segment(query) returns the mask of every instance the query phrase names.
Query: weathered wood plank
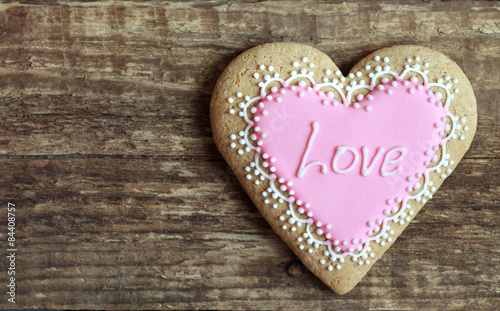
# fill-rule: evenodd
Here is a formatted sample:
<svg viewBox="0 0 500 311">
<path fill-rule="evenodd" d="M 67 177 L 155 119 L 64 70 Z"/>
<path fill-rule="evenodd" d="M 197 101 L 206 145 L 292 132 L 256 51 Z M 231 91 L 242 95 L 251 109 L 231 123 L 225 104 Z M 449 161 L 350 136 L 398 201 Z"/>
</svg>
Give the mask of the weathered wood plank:
<svg viewBox="0 0 500 311">
<path fill-rule="evenodd" d="M 496 2 L 358 1 L 329 3 L 280 1 L 274 2 L 185 1 L 161 3 L 70 2 L 59 5 L 0 4 L 0 194 L 1 209 L 9 202 L 17 204 L 18 270 L 17 305 L 8 304 L 6 295 L 0 295 L 1 308 L 93 309 L 292 309 L 495 310 L 500 304 L 499 270 L 500 229 L 500 125 L 500 106 L 498 97 L 500 76 L 500 8 Z M 398 240 L 355 289 L 344 296 L 336 296 L 300 264 L 260 216 L 217 151 L 211 137 L 208 103 L 217 77 L 235 56 L 254 45 L 274 41 L 295 41 L 313 45 L 330 55 L 344 72 L 370 52 L 381 47 L 405 43 L 420 44 L 440 50 L 456 61 L 471 79 L 478 100 L 479 126 L 472 148 L 450 178 Z M 0 233 L 4 240 L 7 224 L 2 217 Z M 1 256 L 0 267 L 7 267 L 7 257 Z M 0 282 L 7 285 L 7 275 L 1 272 Z"/>
</svg>

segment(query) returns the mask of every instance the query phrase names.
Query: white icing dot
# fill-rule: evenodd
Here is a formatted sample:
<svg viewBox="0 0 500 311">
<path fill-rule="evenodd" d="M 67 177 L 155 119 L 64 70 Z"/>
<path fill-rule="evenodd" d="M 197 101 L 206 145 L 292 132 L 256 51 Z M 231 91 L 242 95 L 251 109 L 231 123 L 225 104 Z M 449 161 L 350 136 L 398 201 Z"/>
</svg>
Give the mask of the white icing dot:
<svg viewBox="0 0 500 311">
<path fill-rule="evenodd" d="M 389 95 L 393 93 L 392 89 L 388 89 L 386 92 L 388 93 L 386 94 L 390 94 Z"/>
<path fill-rule="evenodd" d="M 419 55 L 418 57 L 417 55 L 415 58 L 416 61 L 419 61 L 420 59 Z"/>
<path fill-rule="evenodd" d="M 303 62 L 307 62 L 308 60 L 308 58 L 307 57 L 303 57 L 302 60 Z"/>
<path fill-rule="evenodd" d="M 235 112 L 235 110 L 234 109 L 230 109 L 229 112 L 230 114 L 234 114 Z"/>
<path fill-rule="evenodd" d="M 389 57 L 384 57 L 383 61 L 384 59 L 384 62 L 389 62 Z"/>
<path fill-rule="evenodd" d="M 274 67 L 273 66 L 269 66 L 268 69 L 270 71 L 274 71 Z"/>
<path fill-rule="evenodd" d="M 261 76 L 257 73 L 253 73 L 255 74 L 253 75 L 255 79 L 257 79 Z"/>
<path fill-rule="evenodd" d="M 243 150 L 239 149 L 238 152 L 238 154 L 241 154 L 239 155 L 243 154 Z"/>
<path fill-rule="evenodd" d="M 234 101 L 233 98 L 229 97 L 231 98 L 228 98 L 228 102 L 231 103 L 235 102 Z"/>
<path fill-rule="evenodd" d="M 465 138 L 464 134 L 463 136 L 462 134 L 459 138 L 460 140 L 464 140 Z"/>
<path fill-rule="evenodd" d="M 371 111 L 372 109 L 372 107 L 370 106 L 366 106 L 365 109 L 367 111 Z"/>
<path fill-rule="evenodd" d="M 375 56 L 374 60 L 376 61 L 380 61 L 381 57 L 380 59 L 380 56 L 376 55 L 378 56 Z"/>
<path fill-rule="evenodd" d="M 299 65 L 299 64 L 296 60 L 295 63 L 294 61 L 292 65 L 295 67 L 298 67 Z"/>
<path fill-rule="evenodd" d="M 309 67 L 314 68 L 314 63 L 310 63 L 309 66 Z"/>
<path fill-rule="evenodd" d="M 424 64 L 425 67 L 429 67 L 431 65 L 427 62 L 425 63 Z"/>
<path fill-rule="evenodd" d="M 366 65 L 365 68 L 367 70 L 368 70 L 372 67 L 370 65 Z"/>
<path fill-rule="evenodd" d="M 455 78 L 454 80 L 453 78 L 453 83 L 458 83 L 459 81 L 459 80 Z"/>
<path fill-rule="evenodd" d="M 362 75 L 362 72 L 358 71 L 357 73 L 356 71 L 356 76 L 359 77 Z"/>
<path fill-rule="evenodd" d="M 328 70 L 325 70 L 325 74 L 327 75 L 331 75 L 331 73 L 332 73 L 330 69 L 326 69 Z"/>
<path fill-rule="evenodd" d="M 459 93 L 459 89 L 457 87 L 454 91 L 455 93 Z"/>
<path fill-rule="evenodd" d="M 466 123 L 466 118 L 465 117 L 461 117 L 460 119 L 461 123 Z"/>
</svg>

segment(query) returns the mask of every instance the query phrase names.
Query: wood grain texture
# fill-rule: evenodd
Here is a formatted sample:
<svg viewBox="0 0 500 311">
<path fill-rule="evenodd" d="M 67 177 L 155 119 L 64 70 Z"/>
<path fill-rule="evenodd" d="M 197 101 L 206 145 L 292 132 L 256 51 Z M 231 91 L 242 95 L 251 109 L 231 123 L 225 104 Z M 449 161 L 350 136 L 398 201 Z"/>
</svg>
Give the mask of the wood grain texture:
<svg viewBox="0 0 500 311">
<path fill-rule="evenodd" d="M 0 294 L 0 308 L 97 309 L 329 309 L 356 310 L 497 310 L 500 305 L 500 214 L 500 97 L 500 6 L 498 2 L 366 1 L 342 2 L 256 2 L 223 1 L 58 3 L 31 5 L 20 3 L 0 4 L 0 202 L 3 214 L 8 201 L 17 204 L 17 305 L 8 304 L 6 294 Z M 208 114 L 212 89 L 223 68 L 238 54 L 255 45 L 276 41 L 293 41 L 312 45 L 328 54 L 344 72 L 373 50 L 397 44 L 419 44 L 441 51 L 457 62 L 471 80 L 478 102 L 479 121 L 476 137 L 463 161 L 399 239 L 353 291 L 338 297 L 302 266 L 261 217 L 217 151 L 212 139 Z M 7 258 L 0 259 L 0 285 L 7 284 Z M 2 217 L 0 232 L 5 247 L 6 219 Z"/>
</svg>

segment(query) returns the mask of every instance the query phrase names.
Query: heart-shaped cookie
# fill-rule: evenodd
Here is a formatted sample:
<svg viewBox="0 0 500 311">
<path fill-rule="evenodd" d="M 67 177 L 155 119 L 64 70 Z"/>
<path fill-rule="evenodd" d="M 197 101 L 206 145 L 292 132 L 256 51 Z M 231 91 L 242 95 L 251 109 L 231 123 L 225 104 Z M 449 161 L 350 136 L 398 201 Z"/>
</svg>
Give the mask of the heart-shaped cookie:
<svg viewBox="0 0 500 311">
<path fill-rule="evenodd" d="M 470 145 L 476 129 L 476 101 L 469 81 L 457 65 L 441 53 L 420 46 L 396 46 L 377 51 L 362 59 L 345 78 L 327 55 L 307 45 L 291 43 L 273 43 L 255 47 L 238 56 L 225 70 L 216 85 L 211 102 L 212 129 L 217 146 L 266 220 L 308 268 L 335 292 L 345 293 L 354 287 L 382 254 L 386 251 L 426 202 L 430 199 L 456 166 Z"/>
</svg>

